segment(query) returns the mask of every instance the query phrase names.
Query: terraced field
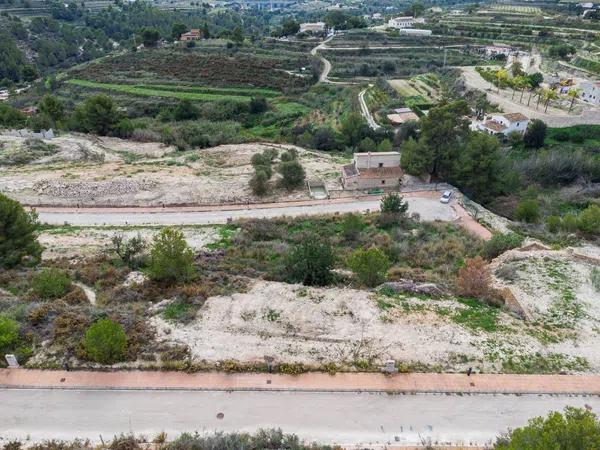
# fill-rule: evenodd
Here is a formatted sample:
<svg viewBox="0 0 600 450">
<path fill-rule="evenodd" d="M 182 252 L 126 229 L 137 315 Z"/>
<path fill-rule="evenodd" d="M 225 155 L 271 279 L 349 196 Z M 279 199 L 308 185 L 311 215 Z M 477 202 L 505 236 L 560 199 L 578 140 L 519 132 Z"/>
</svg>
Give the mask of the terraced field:
<svg viewBox="0 0 600 450">
<path fill-rule="evenodd" d="M 437 99 L 438 94 L 435 85 L 438 82 L 434 75 L 428 74 L 422 74 L 409 79 L 404 79 L 388 80 L 388 82 L 398 93 L 404 99 L 407 104 L 414 105 L 424 105 L 433 104 Z"/>
<path fill-rule="evenodd" d="M 134 85 L 110 83 L 103 83 L 77 79 L 70 79 L 67 83 L 79 86 L 96 89 L 106 90 L 140 96 L 148 96 L 174 98 L 182 100 L 211 101 L 226 99 L 233 101 L 247 101 L 249 97 L 258 95 L 268 97 L 275 97 L 281 94 L 277 91 L 257 88 L 212 88 L 200 86 L 150 85 Z"/>
<path fill-rule="evenodd" d="M 286 91 L 303 89 L 311 84 L 311 76 L 300 76 L 290 73 L 310 66 L 310 57 L 300 52 L 294 53 L 293 57 L 286 55 L 280 57 L 274 52 L 271 57 L 259 56 L 252 54 L 230 54 L 221 49 L 219 54 L 175 49 L 161 49 L 136 52 L 105 59 L 71 71 L 71 78 L 107 84 L 138 85 L 165 85 L 185 83 L 220 88 L 257 88 Z M 195 92 L 204 95 L 216 95 L 206 92 Z"/>
<path fill-rule="evenodd" d="M 511 5 L 491 5 L 489 9 L 495 12 L 500 12 L 510 14 L 538 15 L 542 14 L 542 10 L 538 7 L 529 6 Z"/>
</svg>

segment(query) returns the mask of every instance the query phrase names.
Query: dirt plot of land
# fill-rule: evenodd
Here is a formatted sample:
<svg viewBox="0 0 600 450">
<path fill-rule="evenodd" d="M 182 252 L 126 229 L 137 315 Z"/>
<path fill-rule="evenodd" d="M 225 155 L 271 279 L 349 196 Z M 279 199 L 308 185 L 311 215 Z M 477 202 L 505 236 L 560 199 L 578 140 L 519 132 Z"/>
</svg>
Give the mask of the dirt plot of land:
<svg viewBox="0 0 600 450">
<path fill-rule="evenodd" d="M 272 358 L 276 361 L 321 366 L 325 364 L 356 365 L 366 361 L 377 365 L 390 357 L 414 367 L 452 371 L 474 367 L 482 371 L 529 372 L 599 372 L 600 356 L 596 350 L 600 344 L 600 331 L 596 325 L 600 317 L 600 296 L 593 292 L 589 277 L 592 265 L 572 260 L 561 251 L 541 255 L 533 253 L 522 253 L 515 277 L 509 282 L 521 302 L 535 312 L 533 321 L 527 322 L 500 309 L 477 306 L 451 298 L 436 299 L 405 296 L 391 297 L 368 291 L 339 288 L 316 288 L 257 280 L 248 292 L 209 298 L 192 322 L 184 325 L 167 322 L 158 314 L 152 320 L 162 340 L 189 345 L 194 359 L 212 362 L 232 360 L 248 363 Z M 568 317 L 569 325 L 553 319 L 546 310 L 562 303 L 560 288 L 548 280 L 554 278 L 557 263 L 574 295 L 568 299 L 574 309 L 580 309 L 583 313 Z M 515 263 L 509 258 L 495 263 L 495 269 Z"/>
<path fill-rule="evenodd" d="M 251 156 L 274 145 L 255 143 L 251 144 L 225 145 L 213 148 L 176 153 L 174 148 L 155 143 L 138 143 L 112 138 L 88 138 L 77 134 L 46 141 L 48 148 L 42 158 L 32 160 L 23 165 L 0 165 L 0 192 L 7 194 L 25 204 L 34 205 L 99 206 L 159 206 L 177 204 L 203 204 L 252 202 L 258 200 L 249 189 L 248 183 L 253 173 L 250 162 Z M 339 168 L 347 161 L 325 154 L 296 148 L 308 179 L 324 179 L 329 189 L 339 189 Z M 267 201 L 309 198 L 307 189 L 300 189 L 290 193 L 276 186 L 278 175 L 274 175 L 271 194 L 261 199 Z M 26 139 L 0 135 L 0 155 L 24 151 L 27 145 Z M 276 145 L 280 153 L 291 146 Z"/>
<path fill-rule="evenodd" d="M 110 250 L 112 246 L 111 239 L 117 235 L 122 235 L 127 239 L 140 235 L 146 242 L 150 242 L 156 233 L 160 232 L 160 227 L 146 228 L 142 227 L 130 228 L 108 227 L 72 228 L 65 227 L 47 230 L 40 233 L 39 241 L 44 248 L 43 259 L 50 260 L 60 258 L 91 257 Z M 212 227 L 180 227 L 189 245 L 195 250 L 202 249 L 219 238 L 216 228 Z"/>
</svg>

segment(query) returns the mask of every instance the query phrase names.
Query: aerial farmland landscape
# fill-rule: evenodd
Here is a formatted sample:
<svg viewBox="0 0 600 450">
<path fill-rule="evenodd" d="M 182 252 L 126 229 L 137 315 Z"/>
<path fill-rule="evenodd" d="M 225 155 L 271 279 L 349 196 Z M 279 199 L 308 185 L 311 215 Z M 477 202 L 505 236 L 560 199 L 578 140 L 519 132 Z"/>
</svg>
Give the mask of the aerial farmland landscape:
<svg viewBox="0 0 600 450">
<path fill-rule="evenodd" d="M 406 449 L 600 450 L 600 4 L 550 0 L 429 0 L 208 0 L 104 0 L 98 1 L 0 0 L 0 450 Z"/>
</svg>

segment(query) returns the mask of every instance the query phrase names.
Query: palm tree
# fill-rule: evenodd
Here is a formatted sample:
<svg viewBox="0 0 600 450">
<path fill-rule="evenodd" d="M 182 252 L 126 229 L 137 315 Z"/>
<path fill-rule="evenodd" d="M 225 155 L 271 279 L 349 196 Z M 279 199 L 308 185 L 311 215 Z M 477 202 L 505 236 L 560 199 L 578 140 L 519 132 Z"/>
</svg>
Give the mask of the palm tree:
<svg viewBox="0 0 600 450">
<path fill-rule="evenodd" d="M 570 113 L 572 109 L 574 104 L 575 99 L 576 99 L 580 96 L 581 90 L 580 88 L 573 88 L 575 89 L 570 89 L 567 94 L 571 99 L 570 108 L 569 106 L 569 111 Z"/>
<path fill-rule="evenodd" d="M 523 93 L 524 89 L 529 85 L 529 83 L 526 77 L 522 76 L 518 76 L 513 78 L 512 83 L 513 93 L 513 97 L 514 99 L 514 94 L 516 90 L 519 90 L 521 93 L 520 101 L 522 101 Z"/>
<path fill-rule="evenodd" d="M 559 97 L 557 93 L 554 90 L 550 89 L 545 89 L 544 92 L 545 108 L 545 112 L 546 114 L 550 101 L 558 98 Z"/>
<path fill-rule="evenodd" d="M 499 69 L 495 74 L 496 81 L 498 89 L 498 93 L 499 93 L 501 86 L 505 86 L 508 82 L 509 81 L 509 77 L 508 72 L 504 69 Z"/>
<path fill-rule="evenodd" d="M 544 94 L 544 92 L 548 89 L 543 88 L 539 88 L 537 92 L 537 100 L 536 109 L 538 109 L 539 105 L 541 99 Z"/>
<path fill-rule="evenodd" d="M 529 95 L 528 102 L 527 106 L 529 107 L 531 99 L 533 95 L 536 90 L 536 88 L 529 80 L 529 88 L 530 92 Z"/>
</svg>

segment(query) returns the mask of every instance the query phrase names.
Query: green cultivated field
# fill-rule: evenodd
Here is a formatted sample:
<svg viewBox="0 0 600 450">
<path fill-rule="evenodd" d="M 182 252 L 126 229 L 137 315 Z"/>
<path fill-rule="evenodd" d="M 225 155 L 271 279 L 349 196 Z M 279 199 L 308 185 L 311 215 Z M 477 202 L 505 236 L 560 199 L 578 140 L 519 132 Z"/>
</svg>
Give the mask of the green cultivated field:
<svg viewBox="0 0 600 450">
<path fill-rule="evenodd" d="M 279 95 L 277 91 L 266 89 L 238 88 L 212 88 L 188 86 L 152 85 L 132 85 L 94 82 L 85 80 L 76 79 L 72 79 L 67 82 L 74 85 L 90 88 L 106 90 L 140 96 L 149 96 L 174 98 L 184 100 L 209 101 L 213 101 L 225 99 L 235 101 L 246 101 L 252 96 L 257 96 L 273 97 Z"/>
</svg>

